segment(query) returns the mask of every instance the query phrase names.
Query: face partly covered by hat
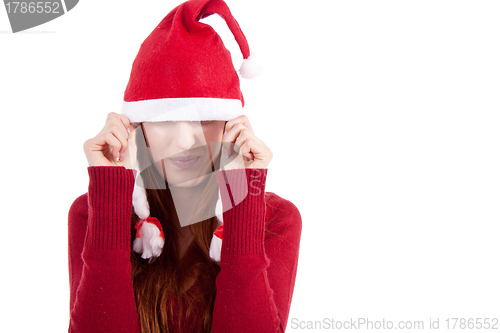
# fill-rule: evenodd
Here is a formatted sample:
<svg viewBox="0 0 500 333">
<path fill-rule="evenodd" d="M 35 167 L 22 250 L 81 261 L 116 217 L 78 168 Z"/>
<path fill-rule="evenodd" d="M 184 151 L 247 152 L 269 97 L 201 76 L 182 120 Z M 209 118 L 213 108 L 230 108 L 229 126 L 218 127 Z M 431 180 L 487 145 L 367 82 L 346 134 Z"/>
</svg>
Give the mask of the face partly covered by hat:
<svg viewBox="0 0 500 333">
<path fill-rule="evenodd" d="M 238 72 L 245 78 L 252 78 L 258 75 L 263 68 L 250 52 L 246 38 L 223 0 L 192 0 L 184 3 L 175 8 L 166 16 L 143 42 L 133 63 L 130 78 L 125 91 L 122 112 L 132 123 L 141 124 L 140 128 L 148 146 L 152 164 L 161 173 L 171 189 L 178 194 L 181 199 L 186 192 L 181 188 L 193 188 L 200 184 L 204 175 L 215 170 L 213 162 L 220 153 L 220 146 L 212 144 L 221 141 L 226 122 L 243 117 L 244 100 L 240 88 L 238 75 L 233 65 L 231 56 L 219 36 L 212 27 L 198 21 L 203 18 L 216 13 L 224 19 L 235 38 L 243 55 L 243 63 Z M 133 250 L 142 254 L 145 259 L 159 256 L 163 247 L 161 224 L 150 215 L 146 194 L 140 179 L 142 170 L 138 170 L 133 202 L 134 210 L 141 220 L 136 227 L 137 233 Z M 210 255 L 215 260 L 219 260 L 220 248 L 212 249 L 222 235 L 222 226 L 214 233 Z M 222 221 L 222 206 L 219 199 L 217 206 L 217 215 Z"/>
</svg>

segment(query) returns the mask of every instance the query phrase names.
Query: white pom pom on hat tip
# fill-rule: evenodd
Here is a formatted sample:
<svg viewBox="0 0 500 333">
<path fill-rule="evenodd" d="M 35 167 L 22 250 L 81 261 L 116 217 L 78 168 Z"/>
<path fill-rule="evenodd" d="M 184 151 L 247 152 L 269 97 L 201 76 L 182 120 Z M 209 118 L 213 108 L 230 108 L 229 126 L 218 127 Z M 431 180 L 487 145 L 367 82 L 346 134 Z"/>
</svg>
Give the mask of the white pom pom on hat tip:
<svg viewBox="0 0 500 333">
<path fill-rule="evenodd" d="M 240 67 L 239 71 L 238 71 L 242 78 L 249 79 L 253 79 L 261 75 L 264 70 L 265 66 L 265 59 L 261 54 L 256 52 L 252 52 L 248 58 L 244 59 Z"/>
</svg>

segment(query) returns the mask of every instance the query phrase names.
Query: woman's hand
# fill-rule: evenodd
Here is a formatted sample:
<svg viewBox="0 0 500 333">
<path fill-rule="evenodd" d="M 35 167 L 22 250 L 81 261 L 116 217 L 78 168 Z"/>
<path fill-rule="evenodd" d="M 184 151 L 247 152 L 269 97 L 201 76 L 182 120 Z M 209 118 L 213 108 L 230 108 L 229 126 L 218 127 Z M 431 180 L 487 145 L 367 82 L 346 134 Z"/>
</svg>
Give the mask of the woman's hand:
<svg viewBox="0 0 500 333">
<path fill-rule="evenodd" d="M 131 140 L 134 127 L 125 116 L 112 112 L 108 114 L 106 122 L 102 130 L 93 138 L 86 141 L 83 146 L 89 166 L 123 166 L 127 168 L 132 168 L 128 151 L 129 146 L 133 144 L 134 140 Z"/>
<path fill-rule="evenodd" d="M 266 168 L 271 160 L 273 155 L 269 148 L 259 139 L 254 135 L 252 127 L 246 115 L 241 115 L 227 122 L 225 128 L 226 131 L 223 137 L 222 158 L 222 164 L 226 170 L 231 169 L 235 169 Z M 234 154 L 238 154 L 229 164 L 223 163 L 226 161 Z M 228 144 L 229 141 L 233 144 Z"/>
</svg>

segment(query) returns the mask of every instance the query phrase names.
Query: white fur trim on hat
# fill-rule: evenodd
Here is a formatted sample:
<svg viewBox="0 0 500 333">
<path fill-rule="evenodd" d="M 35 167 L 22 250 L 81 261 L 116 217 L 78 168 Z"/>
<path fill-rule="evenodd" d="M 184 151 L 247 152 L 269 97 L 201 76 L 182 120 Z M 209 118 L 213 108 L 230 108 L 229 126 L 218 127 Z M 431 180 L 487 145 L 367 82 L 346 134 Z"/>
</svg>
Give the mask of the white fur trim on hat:
<svg viewBox="0 0 500 333">
<path fill-rule="evenodd" d="M 218 120 L 230 120 L 243 114 L 242 102 L 238 99 L 210 98 L 163 98 L 159 99 L 143 100 L 129 102 L 123 101 L 121 113 L 128 118 L 130 122 L 135 123 L 147 121 L 148 122 L 175 121 L 195 121 Z"/>
</svg>

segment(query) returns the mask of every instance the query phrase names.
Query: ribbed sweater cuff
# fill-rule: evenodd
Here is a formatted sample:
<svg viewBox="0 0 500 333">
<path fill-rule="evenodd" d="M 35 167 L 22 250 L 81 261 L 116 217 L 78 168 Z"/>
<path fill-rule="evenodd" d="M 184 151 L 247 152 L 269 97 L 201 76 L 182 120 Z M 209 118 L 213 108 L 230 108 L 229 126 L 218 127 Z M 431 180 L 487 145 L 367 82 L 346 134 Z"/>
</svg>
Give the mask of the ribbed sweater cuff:
<svg viewBox="0 0 500 333">
<path fill-rule="evenodd" d="M 236 255 L 259 254 L 264 253 L 265 202 L 265 185 L 267 174 L 267 169 L 234 169 L 230 170 L 222 170 L 217 173 L 218 181 L 224 213 L 223 214 L 224 225 L 221 258 L 226 254 Z"/>
<path fill-rule="evenodd" d="M 97 249 L 107 249 L 111 250 L 120 249 L 130 249 L 130 227 L 132 203 L 132 196 L 135 178 L 132 170 L 122 167 L 100 166 L 98 167 L 88 167 L 89 181 L 88 197 L 89 211 L 89 219 L 87 229 L 86 242 L 86 246 Z"/>
</svg>

